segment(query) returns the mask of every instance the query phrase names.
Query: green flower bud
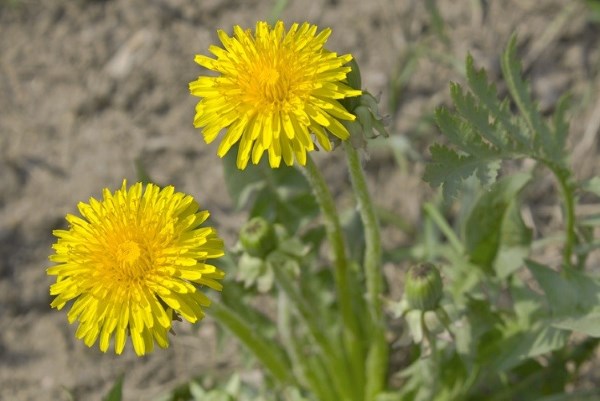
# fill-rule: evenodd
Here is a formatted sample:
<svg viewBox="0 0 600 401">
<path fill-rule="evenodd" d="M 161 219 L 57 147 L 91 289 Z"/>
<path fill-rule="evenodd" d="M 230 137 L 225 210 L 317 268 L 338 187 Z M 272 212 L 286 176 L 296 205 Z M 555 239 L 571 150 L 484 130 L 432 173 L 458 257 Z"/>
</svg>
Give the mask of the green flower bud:
<svg viewBox="0 0 600 401">
<path fill-rule="evenodd" d="M 240 232 L 240 241 L 245 251 L 252 256 L 259 258 L 264 258 L 277 247 L 277 238 L 272 225 L 268 221 L 261 217 L 254 217 L 243 226 Z"/>
<path fill-rule="evenodd" d="M 429 311 L 437 309 L 443 293 L 443 286 L 440 274 L 437 268 L 432 263 L 421 263 L 410 268 L 405 283 L 405 296 L 410 308 L 423 311 Z"/>
</svg>

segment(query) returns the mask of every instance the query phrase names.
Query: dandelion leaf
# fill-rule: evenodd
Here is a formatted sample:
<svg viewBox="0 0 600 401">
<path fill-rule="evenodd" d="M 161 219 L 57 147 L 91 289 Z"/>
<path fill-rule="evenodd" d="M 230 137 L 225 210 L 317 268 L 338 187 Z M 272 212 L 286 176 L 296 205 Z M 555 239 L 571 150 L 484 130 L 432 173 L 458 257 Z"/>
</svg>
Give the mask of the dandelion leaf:
<svg viewBox="0 0 600 401">
<path fill-rule="evenodd" d="M 471 155 L 460 155 L 454 150 L 443 145 L 435 144 L 430 149 L 432 160 L 426 167 L 424 176 L 424 180 L 428 182 L 434 187 L 442 186 L 445 199 L 451 199 L 455 198 L 465 179 L 475 174 L 486 183 L 492 182 L 495 179 L 499 166 L 498 160 L 492 160 L 480 159 Z"/>
<path fill-rule="evenodd" d="M 464 179 L 474 173 L 485 187 L 494 183 L 502 160 L 521 158 L 532 158 L 549 166 L 555 171 L 567 173 L 565 148 L 566 138 L 569 128 L 565 118 L 569 99 L 565 97 L 558 102 L 551 127 L 544 119 L 530 95 L 528 86 L 521 76 L 521 67 L 516 54 L 516 39 L 513 35 L 502 57 L 502 70 L 510 98 L 500 99 L 495 85 L 489 81 L 485 70 L 475 68 L 473 58 L 468 54 L 466 64 L 467 86 L 463 87 L 456 83 L 452 83 L 450 89 L 454 109 L 440 108 L 436 111 L 436 123 L 449 142 L 448 146 L 433 145 L 431 149 L 432 160 L 426 171 L 425 179 L 433 186 L 443 185 L 445 199 L 455 197 Z M 516 105 L 516 112 L 511 111 L 511 104 Z"/>
<path fill-rule="evenodd" d="M 576 271 L 570 271 L 568 275 L 564 275 L 543 265 L 527 260 L 527 266 L 547 297 L 552 326 L 561 329 L 579 332 L 594 337 L 600 337 L 600 278 Z"/>
<path fill-rule="evenodd" d="M 516 105 L 529 131 L 529 135 L 532 141 L 533 151 L 538 154 L 538 157 L 545 158 L 557 162 L 564 159 L 565 153 L 564 147 L 568 126 L 565 121 L 564 117 L 568 100 L 564 97 L 559 103 L 555 114 L 554 133 L 550 128 L 541 115 L 536 104 L 532 101 L 527 83 L 521 78 L 521 66 L 516 54 L 516 36 L 512 35 L 506 50 L 503 54 L 501 62 L 503 74 L 505 80 L 510 94 Z"/>
<path fill-rule="evenodd" d="M 518 194 L 531 178 L 531 174 L 521 173 L 503 179 L 494 184 L 491 189 L 480 196 L 467 219 L 465 226 L 465 243 L 471 262 L 481 267 L 487 271 L 491 271 L 498 256 L 504 257 L 519 257 L 511 253 L 523 245 L 526 249 L 531 235 L 527 235 L 526 228 L 515 226 L 516 213 L 519 218 L 516 198 Z M 509 260 L 509 270 L 515 269 L 514 264 L 519 264 L 518 260 Z M 507 274 L 504 264 L 501 270 L 502 276 Z M 507 260 L 499 260 L 498 263 L 507 263 Z M 501 251 L 509 253 L 503 255 Z"/>
</svg>

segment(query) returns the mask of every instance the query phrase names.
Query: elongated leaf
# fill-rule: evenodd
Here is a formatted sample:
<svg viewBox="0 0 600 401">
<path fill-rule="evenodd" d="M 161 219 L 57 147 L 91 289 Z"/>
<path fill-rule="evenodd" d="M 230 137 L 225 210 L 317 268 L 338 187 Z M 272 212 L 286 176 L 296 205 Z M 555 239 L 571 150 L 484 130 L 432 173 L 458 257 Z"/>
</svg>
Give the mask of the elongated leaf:
<svg viewBox="0 0 600 401">
<path fill-rule="evenodd" d="M 574 316 L 561 319 L 556 319 L 553 324 L 554 327 L 583 333 L 593 337 L 600 337 L 600 306 L 588 312 Z"/>
<path fill-rule="evenodd" d="M 501 239 L 497 254 L 494 263 L 494 269 L 500 278 L 505 278 L 524 265 L 525 258 L 529 255 L 532 238 L 533 234 L 531 229 L 525 225 L 522 218 L 518 202 L 515 200 L 510 202 L 502 222 L 501 231 Z"/>
<path fill-rule="evenodd" d="M 540 297 L 515 278 L 515 285 L 511 290 L 516 313 L 515 317 L 508 317 L 504 315 L 487 313 L 487 322 L 478 322 L 472 325 L 480 329 L 487 326 L 487 331 L 482 333 L 477 341 L 478 347 L 478 360 L 495 371 L 503 371 L 511 369 L 526 360 L 564 347 L 568 340 L 570 332 L 551 326 Z M 482 305 L 481 311 L 491 307 L 484 301 L 479 301 Z M 482 316 L 481 312 L 475 313 L 474 309 L 468 316 L 475 315 Z"/>
<path fill-rule="evenodd" d="M 532 175 L 525 173 L 521 173 L 505 178 L 498 182 L 478 199 L 466 222 L 465 228 L 465 238 L 466 248 L 472 262 L 482 267 L 487 271 L 491 271 L 503 239 L 509 249 L 513 243 L 522 243 L 523 239 L 514 238 L 509 229 L 514 229 L 516 224 L 504 223 L 505 217 L 513 204 L 517 195 L 530 179 Z M 518 236 L 522 235 L 522 227 L 518 227 Z M 500 269 L 505 275 L 506 269 Z M 505 229 L 503 238 L 503 228 Z"/>
<path fill-rule="evenodd" d="M 499 371 L 511 369 L 526 359 L 535 357 L 561 348 L 565 346 L 569 338 L 570 333 L 567 331 L 548 326 L 542 323 L 531 327 L 521 328 L 512 333 L 503 333 L 503 338 L 491 349 L 492 353 L 488 357 L 490 358 L 488 363 L 493 366 Z M 513 331 L 510 327 L 506 330 Z"/>
<path fill-rule="evenodd" d="M 564 148 L 561 148 L 552 134 L 548 126 L 543 120 L 537 108 L 530 96 L 528 86 L 525 81 L 521 78 L 521 67 L 516 54 L 516 36 L 513 35 L 502 57 L 502 71 L 510 93 L 527 125 L 536 150 L 543 150 L 545 156 L 553 160 L 557 160 L 562 158 Z"/>
<path fill-rule="evenodd" d="M 526 261 L 527 266 L 545 293 L 552 320 L 552 326 L 559 328 L 580 332 L 595 337 L 600 337 L 600 279 L 575 271 L 570 271 L 567 275 L 563 275 L 547 267 L 531 261 Z"/>
<path fill-rule="evenodd" d="M 600 287 L 596 281 L 584 274 L 573 271 L 566 275 L 562 275 L 558 272 L 546 266 L 542 265 L 530 260 L 526 260 L 526 265 L 542 288 L 547 298 L 548 306 L 555 316 L 566 316 L 571 315 L 575 312 L 591 308 L 600 304 Z"/>
</svg>

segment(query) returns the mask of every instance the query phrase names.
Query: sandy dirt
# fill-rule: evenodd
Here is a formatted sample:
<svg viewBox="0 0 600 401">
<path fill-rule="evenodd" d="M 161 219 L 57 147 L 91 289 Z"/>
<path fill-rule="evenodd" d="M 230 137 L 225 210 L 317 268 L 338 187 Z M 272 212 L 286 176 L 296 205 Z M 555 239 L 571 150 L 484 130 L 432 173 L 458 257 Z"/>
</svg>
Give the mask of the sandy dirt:
<svg viewBox="0 0 600 401">
<path fill-rule="evenodd" d="M 64 214 L 75 212 L 77 202 L 100 196 L 103 187 L 118 188 L 124 178 L 135 180 L 134 162 L 140 159 L 155 182 L 175 185 L 178 190 L 192 194 L 212 215 L 212 221 L 231 246 L 244 213 L 234 212 L 223 182 L 223 173 L 214 145 L 207 146 L 192 125 L 196 99 L 189 95 L 187 86 L 202 70 L 193 62 L 194 54 L 205 53 L 210 44 L 218 44 L 216 29 L 230 32 L 234 23 L 250 28 L 270 15 L 274 1 L 177 0 L 83 1 L 0 0 L 0 401 L 69 400 L 67 390 L 79 400 L 100 400 L 118 376 L 126 372 L 125 400 L 151 400 L 196 375 L 230 368 L 236 344 L 217 349 L 214 324 L 209 318 L 195 327 L 181 323 L 169 349 L 138 359 L 130 349 L 119 357 L 90 348 L 74 338 L 75 325 L 68 325 L 65 312 L 49 309 L 47 269 L 53 230 L 65 226 Z M 308 21 L 334 30 L 327 47 L 340 53 L 353 53 L 362 69 L 364 87 L 381 96 L 382 112 L 390 117 L 390 142 L 377 142 L 366 165 L 372 187 L 383 205 L 418 223 L 421 201 L 433 192 L 420 180 L 428 144 L 440 136 L 427 122 L 434 107 L 448 101 L 448 81 L 463 81 L 462 66 L 467 51 L 496 78 L 499 74 L 499 55 L 513 30 L 517 32 L 526 70 L 542 109 L 550 113 L 558 97 L 567 89 L 574 93 L 572 148 L 577 172 L 582 178 L 599 173 L 597 133 L 600 125 L 600 25 L 591 21 L 582 1 L 438 1 L 440 13 L 446 24 L 443 31 L 436 31 L 435 19 L 421 1 L 381 0 L 291 0 L 281 16 L 285 22 Z M 317 156 L 329 179 L 343 192 L 348 179 L 338 153 Z M 545 205 L 544 196 L 550 184 L 540 182 L 537 200 L 541 206 L 532 215 L 558 219 L 555 205 Z M 411 75 L 406 75 L 410 55 L 417 50 L 422 52 Z M 393 150 L 404 149 L 403 164 L 398 168 Z M 387 247 L 404 238 L 387 238 Z"/>
</svg>

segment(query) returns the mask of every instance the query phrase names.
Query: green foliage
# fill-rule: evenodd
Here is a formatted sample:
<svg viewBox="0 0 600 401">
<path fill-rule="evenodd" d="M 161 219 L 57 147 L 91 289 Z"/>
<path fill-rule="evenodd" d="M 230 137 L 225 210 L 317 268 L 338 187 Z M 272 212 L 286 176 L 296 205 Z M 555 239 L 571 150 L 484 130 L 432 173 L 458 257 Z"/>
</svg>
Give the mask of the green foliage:
<svg viewBox="0 0 600 401">
<path fill-rule="evenodd" d="M 239 281 L 224 286 L 222 303 L 211 307 L 213 316 L 233 333 L 265 367 L 268 386 L 275 392 L 271 399 L 325 401 L 334 400 L 367 401 L 584 400 L 590 395 L 584 392 L 564 393 L 577 379 L 578 370 L 593 356 L 600 340 L 600 279 L 584 270 L 589 251 L 600 246 L 593 231 L 600 223 L 598 214 L 575 220 L 576 189 L 600 199 L 600 177 L 580 183 L 575 182 L 567 157 L 567 97 L 562 97 L 549 118 L 541 115 L 520 72 L 516 38 L 512 37 L 500 61 L 507 94 L 502 100 L 484 70 L 475 68 L 472 56 L 466 60 L 466 86 L 451 84 L 453 107 L 436 110 L 436 121 L 447 142 L 433 145 L 424 178 L 434 187 L 442 187 L 442 197 L 423 204 L 423 223 L 411 231 L 412 243 L 405 249 L 381 257 L 379 226 L 365 183 L 360 180 L 360 163 L 355 149 L 344 143 L 358 211 L 339 211 L 312 161 L 307 164 L 306 178 L 295 169 L 272 170 L 266 165 L 252 166 L 240 173 L 232 160 L 225 159 L 226 181 L 236 207 L 249 209 L 250 217 L 263 216 L 276 225 L 277 248 L 252 256 L 240 251 L 230 256 L 228 272 Z M 405 293 L 403 299 L 389 302 L 389 309 L 406 324 L 406 338 L 400 339 L 403 364 L 390 374 L 401 382 L 395 388 L 387 385 L 387 347 L 375 347 L 385 331 L 382 309 L 381 265 L 392 261 L 403 265 L 429 262 L 439 266 L 442 278 L 433 301 L 422 308 Z M 521 214 L 530 187 L 541 170 L 517 171 L 522 159 L 531 159 L 554 175 L 564 213 L 564 230 L 556 236 L 563 240 L 562 260 L 543 263 L 533 260 L 545 238 L 536 238 Z M 200 389 L 196 383 L 193 391 L 196 397 L 219 400 L 248 399 L 239 392 Z M 366 139 L 375 126 L 364 122 L 350 126 L 354 135 Z M 331 246 L 331 261 L 323 256 L 324 242 Z M 451 199 L 463 200 L 459 212 L 452 208 Z M 314 220 L 320 210 L 323 226 Z"/>
<path fill-rule="evenodd" d="M 465 224 L 465 243 L 471 262 L 491 273 L 495 266 L 498 273 L 505 277 L 519 267 L 531 241 L 531 230 L 524 226 L 519 212 L 517 195 L 529 181 L 532 177 L 528 174 L 523 173 L 508 177 L 494 184 L 489 191 L 482 194 L 474 206 Z"/>
<path fill-rule="evenodd" d="M 318 208 L 307 182 L 303 175 L 295 168 L 285 166 L 272 170 L 265 159 L 257 165 L 249 165 L 243 172 L 236 167 L 236 150 L 234 149 L 224 157 L 225 184 L 237 209 L 245 208 L 249 210 L 250 217 L 260 216 L 274 223 L 278 223 L 284 226 L 291 232 L 295 232 L 299 227 L 315 218 Z"/>
<path fill-rule="evenodd" d="M 528 261 L 527 266 L 543 290 L 548 300 L 548 307 L 553 327 L 579 332 L 594 337 L 600 337 L 600 278 L 574 271 L 570 271 L 564 275 L 532 261 Z"/>
<path fill-rule="evenodd" d="M 509 97 L 499 100 L 495 84 L 489 82 L 486 72 L 475 68 L 472 57 L 466 58 L 467 88 L 455 83 L 450 88 L 454 109 L 441 108 L 435 113 L 438 126 L 448 141 L 446 145 L 435 144 L 430 148 L 432 159 L 425 172 L 425 180 L 435 187 L 441 186 L 445 200 L 457 199 L 460 192 L 472 194 L 464 197 L 467 204 L 475 191 L 474 201 L 454 224 L 463 232 L 459 238 L 433 204 L 425 205 L 425 211 L 449 243 L 442 243 L 434 235 L 428 259 L 446 260 L 446 296 L 436 314 L 444 329 L 454 341 L 421 340 L 422 352 L 432 353 L 431 360 L 424 362 L 416 360 L 401 373 L 407 378 L 399 400 L 560 399 L 585 399 L 586 394 L 564 395 L 565 388 L 573 378 L 567 366 L 580 366 L 580 355 L 590 358 L 587 344 L 598 344 L 594 337 L 600 336 L 600 280 L 583 269 L 589 251 L 599 246 L 590 228 L 600 225 L 600 219 L 594 215 L 582 220 L 578 231 L 575 217 L 576 187 L 600 197 L 600 178 L 595 177 L 581 184 L 574 182 L 568 160 L 566 141 L 569 127 L 566 121 L 567 97 L 561 98 L 550 118 L 543 117 L 529 94 L 528 84 L 521 78 L 516 38 L 512 37 L 501 59 L 502 71 Z M 532 172 L 519 172 L 502 176 L 502 161 L 531 158 L 553 173 L 559 188 L 565 217 L 563 260 L 558 270 L 530 259 L 533 242 L 533 231 L 526 226 L 521 215 L 522 194 L 533 179 Z M 434 330 L 435 323 L 422 321 L 422 332 Z M 572 339 L 573 331 L 589 337 L 584 341 Z M 523 280 L 523 266 L 532 274 L 533 279 Z M 476 179 L 483 191 L 466 186 Z M 578 258 L 577 265 L 572 262 L 573 248 Z M 429 368 L 418 368 L 427 363 Z"/>
<path fill-rule="evenodd" d="M 529 94 L 528 86 L 520 75 L 520 65 L 516 53 L 516 37 L 513 36 L 502 58 L 502 72 L 511 98 L 499 100 L 495 84 L 489 83 L 486 71 L 475 69 L 473 59 L 469 54 L 466 64 L 468 90 L 456 83 L 451 84 L 451 95 L 455 108 L 453 112 L 445 108 L 437 109 L 435 120 L 453 148 L 445 145 L 434 145 L 431 149 L 432 161 L 427 167 L 424 179 L 434 186 L 442 186 L 445 198 L 455 198 L 465 179 L 473 175 L 477 177 L 483 186 L 487 187 L 495 181 L 502 161 L 507 159 L 532 158 L 568 175 L 566 160 L 565 142 L 569 127 L 565 119 L 567 97 L 562 98 L 557 106 L 552 126 L 545 122 Z M 512 114 L 510 107 L 510 99 L 516 106 L 520 114 Z"/>
</svg>

